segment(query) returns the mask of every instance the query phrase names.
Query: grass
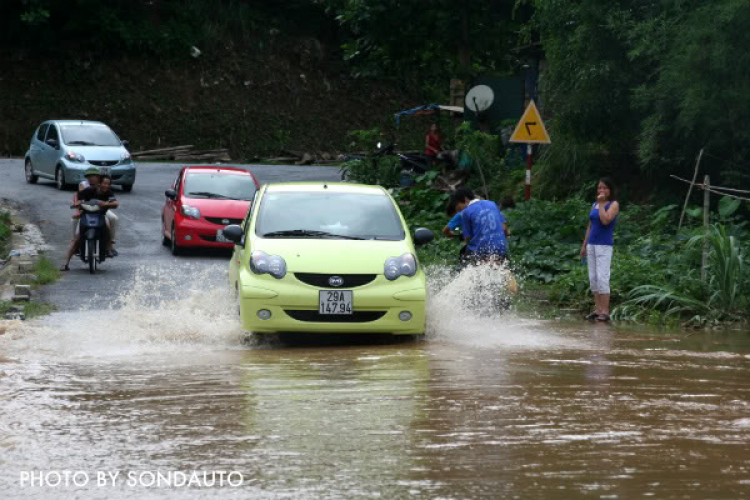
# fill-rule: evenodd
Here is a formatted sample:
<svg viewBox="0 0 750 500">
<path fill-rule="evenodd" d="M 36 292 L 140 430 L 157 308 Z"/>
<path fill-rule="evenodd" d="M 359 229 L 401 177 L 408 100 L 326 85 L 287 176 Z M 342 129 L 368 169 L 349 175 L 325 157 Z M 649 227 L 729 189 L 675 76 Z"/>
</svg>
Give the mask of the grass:
<svg viewBox="0 0 750 500">
<path fill-rule="evenodd" d="M 60 272 L 54 262 L 45 257 L 41 257 L 35 264 L 32 272 L 37 278 L 24 284 L 32 285 L 33 288 L 52 283 L 56 281 L 60 278 Z"/>
<path fill-rule="evenodd" d="M 10 216 L 8 212 L 0 212 L 0 259 L 4 259 L 7 255 L 9 251 L 11 237 L 10 220 Z"/>
<path fill-rule="evenodd" d="M 24 284 L 30 285 L 35 289 L 47 284 L 54 282 L 60 278 L 60 273 L 55 264 L 49 259 L 45 257 L 41 257 L 34 265 L 32 272 L 36 277 L 36 279 L 27 281 Z M 5 314 L 10 311 L 13 306 L 22 306 L 26 319 L 31 319 L 42 316 L 47 315 L 56 310 L 55 306 L 49 304 L 38 302 L 22 302 L 0 301 L 0 319 L 4 319 Z"/>
<path fill-rule="evenodd" d="M 742 295 L 745 260 L 739 243 L 734 236 L 730 236 L 723 225 L 713 225 L 709 234 L 693 237 L 688 243 L 687 248 L 698 245 L 706 241 L 710 250 L 709 259 L 707 293 L 690 293 L 664 286 L 644 285 L 633 288 L 629 294 L 629 299 L 612 312 L 616 317 L 637 320 L 642 316 L 650 313 L 664 318 L 677 317 L 690 317 L 688 323 L 697 324 L 714 324 L 719 321 L 740 321 L 747 318 L 746 299 Z"/>
<path fill-rule="evenodd" d="M 0 319 L 4 319 L 5 314 L 11 310 L 12 306 L 17 305 L 22 306 L 26 319 L 31 319 L 42 316 L 47 315 L 56 310 L 56 307 L 48 304 L 35 302 L 24 302 L 16 303 L 9 301 L 0 301 Z"/>
</svg>

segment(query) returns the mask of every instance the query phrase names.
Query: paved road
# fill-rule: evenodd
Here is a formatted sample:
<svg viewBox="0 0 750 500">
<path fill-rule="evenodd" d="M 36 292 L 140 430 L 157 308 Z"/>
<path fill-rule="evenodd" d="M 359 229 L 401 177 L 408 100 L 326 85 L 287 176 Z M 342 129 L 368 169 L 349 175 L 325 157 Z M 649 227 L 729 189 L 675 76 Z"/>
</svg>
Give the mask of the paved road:
<svg viewBox="0 0 750 500">
<path fill-rule="evenodd" d="M 42 298 L 63 310 L 74 310 L 91 306 L 91 297 L 100 296 L 103 307 L 110 303 L 115 307 L 126 292 L 132 289 L 135 280 L 157 274 L 161 277 L 152 281 L 163 286 L 159 297 L 179 293 L 184 286 L 195 286 L 197 275 L 204 286 L 225 286 L 227 252 L 194 252 L 186 256 L 175 257 L 162 245 L 159 230 L 161 209 L 165 200 L 164 191 L 168 189 L 182 165 L 174 163 L 139 163 L 136 185 L 130 194 L 115 190 L 121 205 L 117 212 L 121 222 L 118 238 L 119 257 L 105 262 L 97 275 L 91 276 L 80 260 L 74 257 L 70 271 L 57 283 L 42 289 Z M 70 240 L 69 207 L 73 192 L 56 190 L 52 181 L 41 180 L 35 185 L 25 183 L 22 159 L 0 159 L 0 197 L 17 202 L 25 216 L 38 223 L 51 249 L 48 254 L 56 262 L 61 261 Z M 271 182 L 317 180 L 333 181 L 338 179 L 337 167 L 285 166 L 254 165 L 241 167 L 251 170 L 262 184 Z"/>
</svg>

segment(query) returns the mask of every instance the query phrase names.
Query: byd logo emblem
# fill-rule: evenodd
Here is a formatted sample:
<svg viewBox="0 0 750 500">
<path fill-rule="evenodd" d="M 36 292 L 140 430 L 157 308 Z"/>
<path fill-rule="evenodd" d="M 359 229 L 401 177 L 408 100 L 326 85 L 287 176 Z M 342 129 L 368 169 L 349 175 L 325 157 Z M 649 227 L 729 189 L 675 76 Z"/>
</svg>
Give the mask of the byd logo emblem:
<svg viewBox="0 0 750 500">
<path fill-rule="evenodd" d="M 344 280 L 342 277 L 338 276 L 332 276 L 328 279 L 328 283 L 333 287 L 339 287 L 343 285 L 344 284 Z"/>
</svg>

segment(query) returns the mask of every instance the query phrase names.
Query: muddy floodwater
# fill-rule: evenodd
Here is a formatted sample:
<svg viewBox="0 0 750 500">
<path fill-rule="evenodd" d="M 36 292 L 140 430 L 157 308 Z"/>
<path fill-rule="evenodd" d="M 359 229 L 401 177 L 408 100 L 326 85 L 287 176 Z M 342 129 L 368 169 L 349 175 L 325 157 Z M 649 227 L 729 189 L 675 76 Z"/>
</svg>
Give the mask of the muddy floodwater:
<svg viewBox="0 0 750 500">
<path fill-rule="evenodd" d="M 234 307 L 221 285 L 207 289 L 200 279 L 177 294 L 165 294 L 145 275 L 110 308 L 97 301 L 81 311 L 57 313 L 43 320 L 5 325 L 0 340 L 0 499 L 233 498 L 349 499 L 646 498 L 750 498 L 750 333 L 720 332 L 692 334 L 580 322 L 547 321 L 511 312 L 493 317 L 466 310 L 462 285 L 444 287 L 430 295 L 429 330 L 424 339 L 342 338 L 308 340 L 275 336 L 244 343 Z"/>
</svg>

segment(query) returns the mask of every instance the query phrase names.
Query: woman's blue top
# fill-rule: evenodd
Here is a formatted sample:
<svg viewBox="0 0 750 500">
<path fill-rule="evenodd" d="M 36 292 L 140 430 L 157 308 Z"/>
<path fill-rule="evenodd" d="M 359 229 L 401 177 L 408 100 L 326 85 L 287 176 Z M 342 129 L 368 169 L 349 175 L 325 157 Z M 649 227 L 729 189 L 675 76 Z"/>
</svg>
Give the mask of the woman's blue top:
<svg viewBox="0 0 750 500">
<path fill-rule="evenodd" d="M 594 203 L 589 217 L 591 222 L 591 230 L 589 235 L 588 244 L 593 245 L 604 245 L 613 246 L 613 233 L 617 218 L 617 216 L 607 225 L 603 224 L 600 219 L 599 212 L 598 203 Z M 608 210 L 612 203 L 611 201 L 605 204 L 605 210 Z"/>
</svg>

